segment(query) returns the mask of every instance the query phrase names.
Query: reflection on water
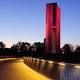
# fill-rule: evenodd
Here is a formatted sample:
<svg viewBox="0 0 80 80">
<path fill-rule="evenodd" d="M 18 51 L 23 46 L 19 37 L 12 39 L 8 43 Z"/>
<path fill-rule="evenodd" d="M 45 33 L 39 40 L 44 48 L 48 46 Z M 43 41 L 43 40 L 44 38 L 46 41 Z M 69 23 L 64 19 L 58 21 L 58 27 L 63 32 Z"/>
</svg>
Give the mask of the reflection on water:
<svg viewBox="0 0 80 80">
<path fill-rule="evenodd" d="M 80 66 L 79 68 L 80 65 L 77 66 L 79 67 L 74 67 L 76 66 L 71 64 L 67 64 L 63 65 L 62 63 L 60 64 L 56 63 L 56 65 L 54 62 L 54 65 L 51 70 L 52 71 L 48 74 L 50 77 L 50 74 L 52 78 L 56 80 L 80 80 Z"/>
<path fill-rule="evenodd" d="M 76 68 L 75 66 L 67 64 L 68 65 L 58 67 L 60 68 L 60 80 L 80 80 L 80 68 Z"/>
</svg>

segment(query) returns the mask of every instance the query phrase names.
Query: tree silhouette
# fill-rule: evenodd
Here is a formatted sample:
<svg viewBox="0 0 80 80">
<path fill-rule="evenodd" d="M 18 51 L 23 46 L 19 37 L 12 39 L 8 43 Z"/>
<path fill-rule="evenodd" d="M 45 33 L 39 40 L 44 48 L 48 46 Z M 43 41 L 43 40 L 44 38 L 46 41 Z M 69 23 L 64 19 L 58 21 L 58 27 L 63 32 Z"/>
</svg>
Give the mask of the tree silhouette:
<svg viewBox="0 0 80 80">
<path fill-rule="evenodd" d="M 75 50 L 75 53 L 80 53 L 80 46 L 77 46 Z"/>
<path fill-rule="evenodd" d="M 11 49 L 15 52 L 16 55 L 17 53 L 17 56 L 23 56 L 28 54 L 29 52 L 29 48 L 31 44 L 27 42 L 19 42 L 17 43 L 13 45 L 12 45 Z"/>
<path fill-rule="evenodd" d="M 5 48 L 5 44 L 2 42 L 0 42 L 0 47 L 1 49 Z"/>
<path fill-rule="evenodd" d="M 33 46 L 35 50 L 35 56 L 42 57 L 40 56 L 44 56 L 44 43 L 36 42 L 33 44 Z"/>
<path fill-rule="evenodd" d="M 63 50 L 65 54 L 67 54 L 72 52 L 72 46 L 70 44 L 66 44 L 63 46 Z"/>
<path fill-rule="evenodd" d="M 18 47 L 20 47 L 20 51 L 23 52 L 29 51 L 29 48 L 31 44 L 30 44 L 27 42 L 21 42 L 21 45 Z"/>
</svg>

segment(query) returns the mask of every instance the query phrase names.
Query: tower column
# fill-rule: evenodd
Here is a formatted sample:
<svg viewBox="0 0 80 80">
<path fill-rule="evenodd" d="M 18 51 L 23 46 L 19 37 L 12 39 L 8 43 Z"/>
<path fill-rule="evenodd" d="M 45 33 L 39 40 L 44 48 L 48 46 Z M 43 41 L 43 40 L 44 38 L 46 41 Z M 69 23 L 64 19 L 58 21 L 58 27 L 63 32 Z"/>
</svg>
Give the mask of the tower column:
<svg viewBox="0 0 80 80">
<path fill-rule="evenodd" d="M 60 9 L 57 4 L 58 3 L 49 3 L 51 4 L 47 4 L 46 7 L 46 32 L 45 45 L 45 49 L 46 47 L 45 51 L 46 49 L 46 53 L 59 53 L 60 51 Z"/>
</svg>

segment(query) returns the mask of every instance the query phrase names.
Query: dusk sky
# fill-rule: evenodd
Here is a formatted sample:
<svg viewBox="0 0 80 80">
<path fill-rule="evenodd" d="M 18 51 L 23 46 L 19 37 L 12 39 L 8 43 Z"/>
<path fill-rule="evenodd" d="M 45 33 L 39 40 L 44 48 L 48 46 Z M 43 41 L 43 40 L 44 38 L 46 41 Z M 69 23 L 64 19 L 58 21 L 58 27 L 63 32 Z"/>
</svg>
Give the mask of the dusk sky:
<svg viewBox="0 0 80 80">
<path fill-rule="evenodd" d="M 19 42 L 17 41 L 31 42 L 29 43 L 38 42 L 43 42 L 43 41 L 45 37 L 45 33 L 46 25 L 45 20 L 46 22 L 46 3 L 48 3 L 57 2 L 61 10 L 61 45 L 62 47 L 65 43 L 69 43 L 75 45 L 80 45 L 80 0 L 0 0 L 0 41 L 2 41 L 6 43 L 7 45 L 7 47 L 9 47 L 14 43 Z"/>
</svg>

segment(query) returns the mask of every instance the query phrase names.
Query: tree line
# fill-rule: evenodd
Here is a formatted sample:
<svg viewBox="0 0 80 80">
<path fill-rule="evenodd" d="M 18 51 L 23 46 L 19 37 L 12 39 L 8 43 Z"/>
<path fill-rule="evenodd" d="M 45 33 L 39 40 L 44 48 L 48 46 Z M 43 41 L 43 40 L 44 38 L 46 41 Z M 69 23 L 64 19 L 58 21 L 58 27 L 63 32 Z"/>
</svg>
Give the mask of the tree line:
<svg viewBox="0 0 80 80">
<path fill-rule="evenodd" d="M 71 62 L 69 61 L 74 62 L 75 61 L 79 62 L 80 60 L 80 46 L 76 46 L 75 50 L 74 47 L 70 44 L 66 44 L 60 49 L 60 53 L 54 54 L 50 53 L 46 55 L 45 50 L 45 43 L 37 42 L 36 42 L 31 45 L 30 43 L 26 42 L 19 42 L 15 44 L 12 45 L 11 48 L 6 48 L 6 44 L 2 42 L 0 42 L 0 56 L 8 56 L 19 57 L 28 56 L 42 58 L 56 60 L 60 61 L 64 61 L 64 60 L 68 62 L 68 61 Z"/>
</svg>

